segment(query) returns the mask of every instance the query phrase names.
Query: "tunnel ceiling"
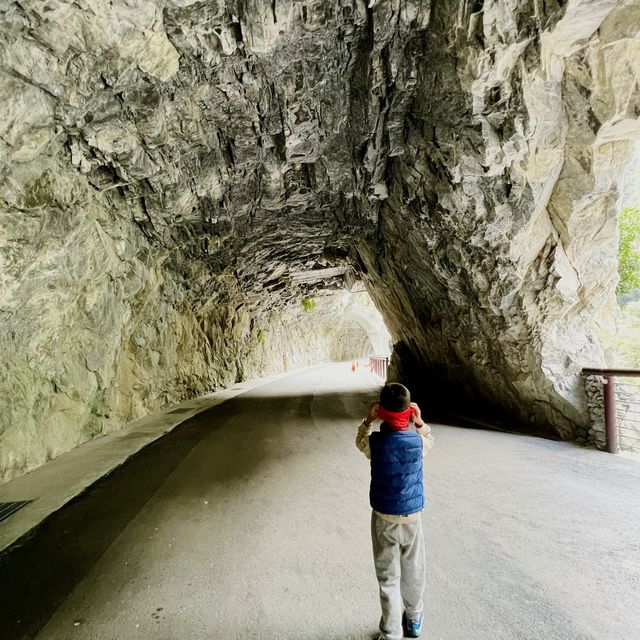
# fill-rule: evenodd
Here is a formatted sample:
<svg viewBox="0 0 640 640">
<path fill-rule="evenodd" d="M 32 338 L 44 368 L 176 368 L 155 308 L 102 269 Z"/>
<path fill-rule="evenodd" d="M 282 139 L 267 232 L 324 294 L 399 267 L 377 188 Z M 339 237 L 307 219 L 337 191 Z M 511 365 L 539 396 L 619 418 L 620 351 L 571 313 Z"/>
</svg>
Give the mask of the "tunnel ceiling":
<svg viewBox="0 0 640 640">
<path fill-rule="evenodd" d="M 41 1 L 0 4 L 0 157 L 3 163 L 0 297 L 2 362 L 3 468 L 24 468 L 157 407 L 272 367 L 282 348 L 264 343 L 300 315 L 300 299 L 365 282 L 398 345 L 395 373 L 423 391 L 429 383 L 469 399 L 482 398 L 525 424 L 552 427 L 564 437 L 586 437 L 586 415 L 579 368 L 602 363 L 614 310 L 617 182 L 639 124 L 640 98 L 633 69 L 640 68 L 640 6 L 622 0 L 405 2 L 315 1 Z M 296 334 L 304 351 L 305 331 Z"/>
</svg>

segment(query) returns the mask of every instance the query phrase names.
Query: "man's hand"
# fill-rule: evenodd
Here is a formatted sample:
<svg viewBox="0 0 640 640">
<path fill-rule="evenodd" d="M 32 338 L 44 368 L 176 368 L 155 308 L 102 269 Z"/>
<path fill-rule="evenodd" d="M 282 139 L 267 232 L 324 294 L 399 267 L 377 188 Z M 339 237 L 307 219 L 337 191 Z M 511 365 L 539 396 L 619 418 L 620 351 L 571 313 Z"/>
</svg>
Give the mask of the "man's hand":
<svg viewBox="0 0 640 640">
<path fill-rule="evenodd" d="M 417 428 L 423 427 L 424 423 L 421 416 L 421 411 L 417 403 L 411 402 L 410 404 L 411 414 L 415 424 Z"/>
<path fill-rule="evenodd" d="M 368 414 L 364 421 L 367 426 L 370 426 L 371 423 L 378 418 L 378 412 L 379 402 L 374 402 L 370 407 Z"/>
</svg>

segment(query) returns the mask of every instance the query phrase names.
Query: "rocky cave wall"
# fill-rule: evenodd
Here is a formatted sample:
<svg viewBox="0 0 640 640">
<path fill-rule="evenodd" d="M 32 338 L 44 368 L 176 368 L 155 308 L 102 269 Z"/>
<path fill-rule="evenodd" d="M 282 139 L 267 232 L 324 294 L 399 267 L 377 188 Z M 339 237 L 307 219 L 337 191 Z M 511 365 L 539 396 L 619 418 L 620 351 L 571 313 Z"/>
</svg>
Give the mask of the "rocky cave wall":
<svg viewBox="0 0 640 640">
<path fill-rule="evenodd" d="M 563 437 L 588 439 L 588 419 L 580 368 L 606 360 L 614 327 L 617 242 L 616 211 L 619 184 L 626 161 L 639 134 L 640 96 L 635 70 L 640 62 L 640 3 L 615 1 L 523 2 L 494 0 L 490 2 L 433 3 L 426 35 L 415 34 L 413 22 L 400 18 L 399 38 L 374 37 L 379 81 L 370 86 L 379 99 L 378 122 L 383 119 L 386 135 L 379 135 L 371 166 L 383 179 L 376 189 L 387 196 L 378 207 L 378 246 L 360 245 L 371 293 L 399 344 L 391 375 L 420 382 L 465 414 L 496 409 L 529 428 L 550 429 Z M 409 105 L 400 87 L 412 86 L 415 99 Z"/>
<path fill-rule="evenodd" d="M 5 1 L 0 2 L 0 164 L 0 350 L 0 469 L 6 478 L 141 414 L 281 365 L 280 344 L 262 346 L 285 325 L 302 341 L 300 300 L 348 286 L 362 277 L 405 357 L 396 370 L 416 388 L 430 381 L 447 390 L 461 390 L 471 402 L 481 398 L 527 424 L 549 426 L 565 437 L 583 436 L 588 418 L 578 369 L 602 363 L 614 303 L 617 181 L 630 144 L 638 132 L 638 2 L 535 0 L 363 2 L 359 0 L 198 1 L 194 0 L 35 0 L 28 3 Z M 316 353 L 333 350 L 326 340 Z"/>
</svg>

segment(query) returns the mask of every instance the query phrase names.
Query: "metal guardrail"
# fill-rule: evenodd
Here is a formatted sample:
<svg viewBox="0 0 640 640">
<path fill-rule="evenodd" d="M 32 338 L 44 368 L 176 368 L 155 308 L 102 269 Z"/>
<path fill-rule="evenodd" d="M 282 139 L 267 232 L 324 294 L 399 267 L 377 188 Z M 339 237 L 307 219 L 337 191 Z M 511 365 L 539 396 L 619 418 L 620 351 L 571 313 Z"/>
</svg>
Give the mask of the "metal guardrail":
<svg viewBox="0 0 640 640">
<path fill-rule="evenodd" d="M 371 356 L 369 357 L 371 371 L 380 377 L 385 381 L 387 376 L 387 371 L 389 363 L 389 358 L 385 356 Z"/>
<path fill-rule="evenodd" d="M 640 378 L 640 370 L 634 369 L 615 369 L 583 368 L 582 373 L 586 376 L 599 376 L 603 378 L 603 392 L 605 435 L 606 450 L 611 453 L 618 453 L 620 449 L 620 443 L 621 435 L 624 440 L 634 444 L 631 448 L 640 448 L 640 385 L 637 393 L 627 393 L 624 399 L 619 398 L 616 392 L 616 378 Z"/>
<path fill-rule="evenodd" d="M 590 368 L 583 368 L 581 372 L 585 375 L 617 376 L 622 377 L 640 377 L 640 369 L 612 369 Z"/>
</svg>

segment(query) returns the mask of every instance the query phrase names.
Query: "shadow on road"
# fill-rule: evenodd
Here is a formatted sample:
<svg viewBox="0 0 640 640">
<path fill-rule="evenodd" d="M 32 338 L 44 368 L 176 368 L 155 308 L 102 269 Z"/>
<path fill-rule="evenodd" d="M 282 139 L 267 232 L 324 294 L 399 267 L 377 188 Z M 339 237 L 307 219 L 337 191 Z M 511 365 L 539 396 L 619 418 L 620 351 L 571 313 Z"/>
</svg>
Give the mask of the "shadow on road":
<svg viewBox="0 0 640 640">
<path fill-rule="evenodd" d="M 372 399 L 371 391 L 340 393 L 312 393 L 292 396 L 271 393 L 268 385 L 241 395 L 192 418 L 146 447 L 85 491 L 0 555 L 0 627 L 2 640 L 26 640 L 34 637 L 75 587 L 193 449 L 209 436 L 220 437 L 219 430 L 230 425 L 235 443 L 241 444 L 244 437 L 252 439 L 253 457 L 238 456 L 219 468 L 189 475 L 182 489 L 189 495 L 208 483 L 227 482 L 235 476 L 256 474 L 258 466 L 268 465 L 274 454 L 273 440 L 287 430 L 308 422 L 312 413 L 317 425 L 337 425 L 353 419 L 353 429 L 364 415 Z M 491 428 L 487 425 L 462 418 L 449 418 L 438 419 L 439 423 L 478 428 Z M 246 427 L 241 431 L 228 422 L 240 419 Z M 261 439 L 261 430 L 268 436 Z M 351 414 L 358 407 L 357 415 Z"/>
<path fill-rule="evenodd" d="M 199 443 L 216 432 L 231 419 L 240 415 L 259 428 L 261 420 L 268 429 L 268 416 L 278 414 L 278 409 L 285 406 L 289 409 L 284 424 L 308 417 L 312 404 L 316 416 L 325 419 L 347 419 L 341 394 L 271 395 L 266 391 L 256 390 L 244 394 L 195 416 L 146 447 L 52 515 L 0 555 L 0 627 L 2 640 L 25 640 L 35 637 L 58 607 L 176 468 Z M 231 467 L 232 473 L 243 474 L 251 473 L 257 461 L 268 463 L 269 453 L 265 448 L 260 456 L 260 439 L 256 438 L 258 454 L 252 463 L 241 462 Z M 350 403 L 361 398 L 363 409 L 371 400 L 371 393 L 349 393 Z M 361 416 L 353 416 L 356 423 Z M 230 479 L 227 469 L 225 479 Z"/>
</svg>

